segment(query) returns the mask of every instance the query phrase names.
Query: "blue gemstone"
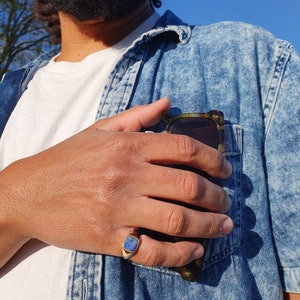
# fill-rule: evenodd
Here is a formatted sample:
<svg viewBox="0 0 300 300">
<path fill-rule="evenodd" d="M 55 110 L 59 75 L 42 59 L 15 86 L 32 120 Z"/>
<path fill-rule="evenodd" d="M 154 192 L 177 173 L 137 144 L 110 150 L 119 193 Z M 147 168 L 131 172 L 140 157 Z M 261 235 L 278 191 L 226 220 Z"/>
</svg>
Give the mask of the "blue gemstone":
<svg viewBox="0 0 300 300">
<path fill-rule="evenodd" d="M 139 241 L 136 237 L 132 236 L 128 236 L 125 241 L 123 245 L 124 250 L 128 251 L 129 252 L 133 252 L 137 249 L 139 242 Z"/>
</svg>

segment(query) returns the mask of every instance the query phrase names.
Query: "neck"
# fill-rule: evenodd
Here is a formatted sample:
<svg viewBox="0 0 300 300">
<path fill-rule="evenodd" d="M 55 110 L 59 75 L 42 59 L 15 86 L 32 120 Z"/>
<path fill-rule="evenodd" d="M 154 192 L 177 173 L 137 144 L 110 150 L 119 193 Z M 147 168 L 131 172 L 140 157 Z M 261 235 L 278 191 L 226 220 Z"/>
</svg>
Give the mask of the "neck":
<svg viewBox="0 0 300 300">
<path fill-rule="evenodd" d="M 61 53 L 56 59 L 56 61 L 64 61 L 77 62 L 82 60 L 90 54 L 100 50 L 103 50 L 114 45 L 131 33 L 135 29 L 149 17 L 153 14 L 153 10 L 148 0 L 139 7 L 127 16 L 118 20 L 106 22 L 100 19 L 98 20 L 92 20 L 80 22 L 68 15 L 59 12 L 62 36 L 62 42 Z"/>
</svg>

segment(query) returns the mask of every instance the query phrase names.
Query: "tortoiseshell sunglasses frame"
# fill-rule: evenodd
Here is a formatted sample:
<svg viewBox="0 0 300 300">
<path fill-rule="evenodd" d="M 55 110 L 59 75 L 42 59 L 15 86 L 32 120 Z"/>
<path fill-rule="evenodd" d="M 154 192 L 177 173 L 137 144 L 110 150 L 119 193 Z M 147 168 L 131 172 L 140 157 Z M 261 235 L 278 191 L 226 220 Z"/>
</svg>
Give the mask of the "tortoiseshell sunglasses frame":
<svg viewBox="0 0 300 300">
<path fill-rule="evenodd" d="M 224 151 L 224 125 L 225 127 L 224 115 L 222 111 L 216 110 L 210 110 L 209 112 L 203 113 L 185 113 L 177 115 L 173 117 L 168 114 L 169 113 L 164 112 L 162 115 L 162 119 L 166 124 L 166 126 L 164 130 L 164 133 L 169 133 L 169 131 L 172 126 L 177 120 L 187 118 L 201 118 L 211 120 L 214 122 L 219 133 L 219 139 L 218 148 L 217 150 L 221 153 L 225 152 Z M 205 141 L 201 141 L 199 142 L 204 142 L 205 144 Z"/>
</svg>

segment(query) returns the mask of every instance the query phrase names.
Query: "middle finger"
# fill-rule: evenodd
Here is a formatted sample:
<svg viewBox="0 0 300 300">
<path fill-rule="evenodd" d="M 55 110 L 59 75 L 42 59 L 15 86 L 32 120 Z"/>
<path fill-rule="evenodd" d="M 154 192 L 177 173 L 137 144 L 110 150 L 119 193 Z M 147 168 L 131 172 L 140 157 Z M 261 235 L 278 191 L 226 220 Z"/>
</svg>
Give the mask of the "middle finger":
<svg viewBox="0 0 300 300">
<path fill-rule="evenodd" d="M 156 198 L 165 199 L 204 208 L 210 211 L 223 213 L 229 211 L 231 204 L 231 200 L 227 193 L 219 186 L 213 183 L 207 179 L 191 171 L 183 170 L 166 166 L 161 166 L 148 164 L 141 169 L 141 176 L 138 176 L 136 188 L 139 193 L 145 196 Z M 147 181 L 146 185 L 142 184 Z"/>
</svg>

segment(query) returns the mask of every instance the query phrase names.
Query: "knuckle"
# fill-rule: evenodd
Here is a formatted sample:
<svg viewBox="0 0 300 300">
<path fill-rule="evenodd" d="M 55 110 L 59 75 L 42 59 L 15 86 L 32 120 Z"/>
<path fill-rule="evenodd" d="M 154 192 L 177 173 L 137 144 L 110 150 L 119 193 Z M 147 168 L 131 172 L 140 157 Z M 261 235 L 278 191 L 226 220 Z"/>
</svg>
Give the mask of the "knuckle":
<svg viewBox="0 0 300 300">
<path fill-rule="evenodd" d="M 210 159 L 209 159 L 211 163 L 210 164 L 212 170 L 215 170 L 215 172 L 221 172 L 223 167 L 224 161 L 224 159 L 220 153 L 216 151 L 215 151 L 211 153 L 211 155 Z"/>
<path fill-rule="evenodd" d="M 184 212 L 184 208 L 178 207 L 179 208 L 175 208 L 170 211 L 168 216 L 167 217 L 167 227 L 168 233 L 174 236 L 181 236 L 185 233 L 187 225 L 187 218 Z"/>
<path fill-rule="evenodd" d="M 211 214 L 210 213 L 211 218 L 209 220 L 206 224 L 205 229 L 205 233 L 206 237 L 214 237 L 219 235 L 220 230 L 219 226 L 219 222 L 218 222 L 216 217 L 215 217 Z"/>
<path fill-rule="evenodd" d="M 123 194 L 121 190 L 124 188 L 124 183 L 130 176 L 130 172 L 129 172 L 125 170 L 128 170 L 120 165 L 110 165 L 105 168 L 105 170 L 102 170 L 101 179 L 101 186 L 100 186 L 98 181 L 99 190 L 110 191 L 111 194 L 119 193 Z"/>
<path fill-rule="evenodd" d="M 191 172 L 187 172 L 182 179 L 181 186 L 182 186 L 183 194 L 183 199 L 187 201 L 193 201 L 198 199 L 202 197 L 204 191 L 204 187 L 203 183 L 197 174 Z"/>
<path fill-rule="evenodd" d="M 194 141 L 190 138 L 186 136 L 178 136 L 177 142 L 178 152 L 181 159 L 186 162 L 193 160 L 193 159 L 197 153 L 197 147 Z"/>
<path fill-rule="evenodd" d="M 121 134 L 117 133 L 114 138 L 109 141 L 109 146 L 108 144 L 107 149 L 113 153 L 115 152 L 118 153 L 121 149 L 125 150 L 128 148 L 128 144 L 127 139 L 126 139 L 124 134 Z"/>
<path fill-rule="evenodd" d="M 188 252 L 184 251 L 184 249 L 178 249 L 177 252 L 178 250 L 177 260 L 175 264 L 175 265 L 181 267 L 179 266 L 183 266 L 186 265 L 189 261 L 187 255 Z"/>
<path fill-rule="evenodd" d="M 220 169 L 223 167 L 223 163 L 224 159 L 222 155 L 220 153 L 216 153 L 218 154 L 215 156 L 215 161 L 214 161 L 216 166 Z"/>
<path fill-rule="evenodd" d="M 115 183 L 119 181 L 120 177 L 122 177 L 121 173 L 122 173 L 120 168 L 115 165 L 111 165 L 107 167 L 103 173 L 104 180 L 106 184 L 110 186 L 115 184 Z"/>
<path fill-rule="evenodd" d="M 162 250 L 158 247 L 154 247 L 156 248 L 147 249 L 143 254 L 143 264 L 147 266 L 159 266 L 163 264 L 164 259 Z"/>
<path fill-rule="evenodd" d="M 114 137 L 110 139 L 105 146 L 106 152 L 110 153 L 111 155 L 118 154 L 119 157 L 120 153 L 124 155 L 128 154 L 129 155 L 136 152 L 137 143 L 135 142 L 136 140 L 135 136 L 134 136 L 130 133 L 119 132 L 115 132 L 113 136 Z M 100 147 L 103 148 L 103 146 L 101 143 Z"/>
</svg>

